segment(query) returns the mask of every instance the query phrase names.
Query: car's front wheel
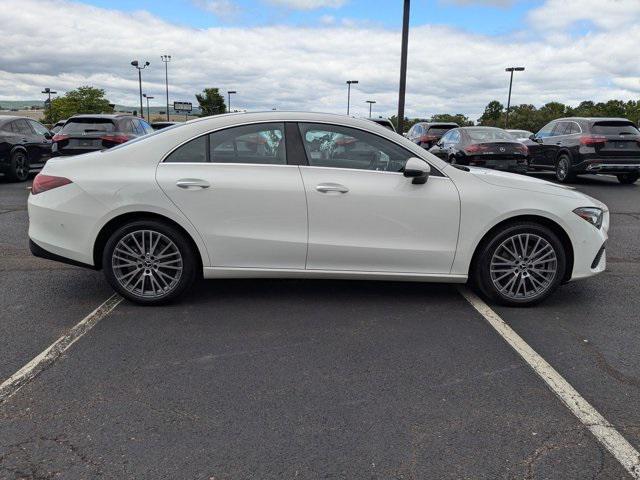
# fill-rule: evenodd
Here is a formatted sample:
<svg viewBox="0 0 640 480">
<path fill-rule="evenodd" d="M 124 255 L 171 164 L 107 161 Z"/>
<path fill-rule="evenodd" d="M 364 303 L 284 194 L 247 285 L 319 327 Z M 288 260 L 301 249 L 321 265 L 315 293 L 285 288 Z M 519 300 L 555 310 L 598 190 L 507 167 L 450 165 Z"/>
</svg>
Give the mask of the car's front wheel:
<svg viewBox="0 0 640 480">
<path fill-rule="evenodd" d="M 540 302 L 555 291 L 564 277 L 566 266 L 566 253 L 561 241 L 555 233 L 543 225 L 527 222 L 513 224 L 499 231 L 480 247 L 472 274 L 476 285 L 485 296 L 494 301 L 511 306 L 526 306 Z"/>
<path fill-rule="evenodd" d="M 556 176 L 557 180 L 563 183 L 566 183 L 574 181 L 576 176 L 573 170 L 570 157 L 566 154 L 561 154 L 557 161 L 556 168 Z"/>
<path fill-rule="evenodd" d="M 123 226 L 115 231 L 108 240 L 104 248 L 102 262 L 106 278 L 115 290 L 127 299 L 140 304 L 151 305 L 167 303 L 179 297 L 193 282 L 196 276 L 197 268 L 195 253 L 190 243 L 183 233 L 168 224 L 153 220 L 142 220 L 133 222 Z"/>
<path fill-rule="evenodd" d="M 629 173 L 620 174 L 616 175 L 618 180 L 621 184 L 632 184 L 636 182 L 640 176 L 640 174 L 636 172 L 627 172 Z"/>
</svg>

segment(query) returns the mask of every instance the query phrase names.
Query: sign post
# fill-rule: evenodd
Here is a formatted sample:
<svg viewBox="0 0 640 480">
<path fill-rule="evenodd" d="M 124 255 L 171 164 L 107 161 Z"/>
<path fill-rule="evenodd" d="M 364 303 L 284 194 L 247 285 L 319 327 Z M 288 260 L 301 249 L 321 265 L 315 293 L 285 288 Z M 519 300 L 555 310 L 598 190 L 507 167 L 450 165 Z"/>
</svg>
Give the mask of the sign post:
<svg viewBox="0 0 640 480">
<path fill-rule="evenodd" d="M 186 122 L 188 118 L 188 114 L 192 111 L 192 103 L 190 102 L 180 102 L 174 101 L 173 107 L 174 111 L 179 112 L 184 112 L 185 114 L 185 120 Z"/>
</svg>

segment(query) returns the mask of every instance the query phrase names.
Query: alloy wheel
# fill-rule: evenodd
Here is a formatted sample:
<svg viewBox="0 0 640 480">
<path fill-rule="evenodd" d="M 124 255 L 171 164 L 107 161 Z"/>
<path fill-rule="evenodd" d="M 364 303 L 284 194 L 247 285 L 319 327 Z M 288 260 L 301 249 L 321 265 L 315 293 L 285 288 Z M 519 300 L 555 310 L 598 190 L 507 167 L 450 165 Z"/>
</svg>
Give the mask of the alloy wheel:
<svg viewBox="0 0 640 480">
<path fill-rule="evenodd" d="M 26 180 L 29 173 L 29 169 L 27 163 L 27 157 L 21 152 L 16 152 L 14 155 L 14 165 L 15 177 L 20 180 Z"/>
<path fill-rule="evenodd" d="M 112 253 L 112 267 L 115 278 L 121 287 L 134 295 L 149 299 L 161 298 L 171 292 L 179 283 L 183 270 L 183 258 L 176 244 L 168 236 L 153 230 L 137 230 L 129 233 L 119 240 Z"/>
<path fill-rule="evenodd" d="M 557 167 L 557 177 L 560 181 L 566 179 L 569 171 L 569 164 L 568 160 L 564 157 L 562 157 L 559 161 Z"/>
<path fill-rule="evenodd" d="M 495 250 L 491 259 L 490 268 L 491 281 L 499 293 L 507 298 L 515 300 L 531 299 L 543 294 L 553 283 L 558 271 L 558 261 L 555 249 L 545 238 L 533 233 L 519 233 L 505 239 Z"/>
</svg>

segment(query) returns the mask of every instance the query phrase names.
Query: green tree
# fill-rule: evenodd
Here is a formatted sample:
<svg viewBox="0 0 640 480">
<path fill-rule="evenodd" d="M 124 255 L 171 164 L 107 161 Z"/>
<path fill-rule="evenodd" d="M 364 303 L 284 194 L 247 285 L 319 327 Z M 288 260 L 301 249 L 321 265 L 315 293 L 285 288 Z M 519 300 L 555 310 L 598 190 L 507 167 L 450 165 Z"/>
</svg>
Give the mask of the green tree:
<svg viewBox="0 0 640 480">
<path fill-rule="evenodd" d="M 450 122 L 456 123 L 461 126 L 472 126 L 475 124 L 468 117 L 462 114 L 436 114 L 431 117 L 430 122 L 445 122 L 452 123 Z"/>
<path fill-rule="evenodd" d="M 52 99 L 51 103 L 45 114 L 44 123 L 54 124 L 61 119 L 65 119 L 77 114 L 106 113 L 113 113 L 113 108 L 108 99 L 105 98 L 105 90 L 88 86 L 82 86 L 74 90 L 69 91 L 63 96 Z"/>
<path fill-rule="evenodd" d="M 227 109 L 224 101 L 224 97 L 220 94 L 218 88 L 205 88 L 201 94 L 197 94 L 195 95 L 200 107 L 202 117 L 226 113 Z"/>
<path fill-rule="evenodd" d="M 483 114 L 478 120 L 478 124 L 484 126 L 499 126 L 503 125 L 504 110 L 504 106 L 497 100 L 493 100 L 486 106 Z"/>
</svg>

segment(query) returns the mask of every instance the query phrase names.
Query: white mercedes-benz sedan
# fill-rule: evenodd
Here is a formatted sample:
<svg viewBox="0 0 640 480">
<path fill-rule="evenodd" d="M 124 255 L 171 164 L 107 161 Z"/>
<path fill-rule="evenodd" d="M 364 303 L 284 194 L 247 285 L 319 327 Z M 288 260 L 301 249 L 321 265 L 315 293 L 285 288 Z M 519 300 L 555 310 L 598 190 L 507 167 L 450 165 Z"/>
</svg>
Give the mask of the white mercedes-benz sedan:
<svg viewBox="0 0 640 480">
<path fill-rule="evenodd" d="M 509 305 L 528 305 L 546 298 L 562 283 L 604 271 L 609 212 L 604 204 L 572 189 L 533 178 L 478 168 L 449 165 L 401 136 L 375 123 L 338 115 L 310 113 L 270 112 L 220 115 L 170 127 L 109 150 L 50 160 L 34 180 L 29 202 L 29 241 L 34 255 L 103 270 L 112 287 L 127 299 L 143 304 L 157 304 L 178 298 L 200 274 L 205 278 L 272 277 L 338 278 L 460 283 L 470 281 L 488 298 Z"/>
</svg>

